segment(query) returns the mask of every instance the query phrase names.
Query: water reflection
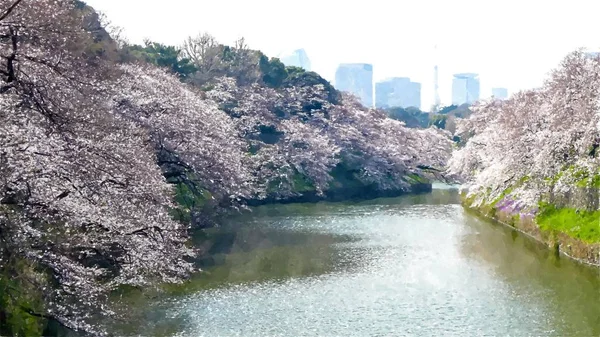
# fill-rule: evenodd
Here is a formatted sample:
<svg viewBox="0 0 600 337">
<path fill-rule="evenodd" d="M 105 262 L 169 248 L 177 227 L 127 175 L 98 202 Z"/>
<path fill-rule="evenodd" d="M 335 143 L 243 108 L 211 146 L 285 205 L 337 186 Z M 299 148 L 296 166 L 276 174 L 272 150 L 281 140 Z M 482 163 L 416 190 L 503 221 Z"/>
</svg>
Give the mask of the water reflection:
<svg viewBox="0 0 600 337">
<path fill-rule="evenodd" d="M 429 194 L 356 203 L 325 203 L 298 205 L 262 206 L 250 213 L 231 218 L 225 227 L 200 234 L 197 239 L 211 255 L 199 262 L 206 270 L 185 285 L 169 288 L 149 311 L 147 300 L 134 323 L 127 325 L 128 330 L 164 336 L 175 333 L 182 336 L 367 336 L 412 335 L 428 336 L 501 335 L 587 336 L 600 335 L 600 287 L 597 271 L 556 257 L 544 248 L 506 228 L 483 221 L 465 213 L 458 203 L 458 194 L 455 189 L 443 188 Z"/>
<path fill-rule="evenodd" d="M 464 255 L 475 261 L 483 262 L 485 267 L 498 278 L 509 284 L 513 293 L 526 294 L 533 305 L 544 310 L 548 316 L 547 324 L 564 336 L 600 336 L 600 270 L 579 264 L 567 258 L 558 256 L 538 242 L 501 225 L 483 221 L 468 215 L 463 215 L 466 226 L 469 230 L 461 240 L 461 250 Z"/>
</svg>

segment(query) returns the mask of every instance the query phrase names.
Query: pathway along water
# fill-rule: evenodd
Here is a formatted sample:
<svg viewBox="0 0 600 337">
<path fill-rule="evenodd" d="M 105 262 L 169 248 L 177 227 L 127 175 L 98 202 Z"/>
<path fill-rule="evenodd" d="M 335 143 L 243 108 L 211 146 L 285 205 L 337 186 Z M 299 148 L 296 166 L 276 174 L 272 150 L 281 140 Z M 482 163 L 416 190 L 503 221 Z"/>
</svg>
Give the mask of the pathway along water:
<svg viewBox="0 0 600 337">
<path fill-rule="evenodd" d="M 259 207 L 249 216 L 231 220 L 236 223 L 243 222 L 244 226 L 234 230 L 230 226 L 220 230 L 222 243 L 212 248 L 217 253 L 209 261 L 213 266 L 164 304 L 166 311 L 155 311 L 150 321 L 182 336 L 405 336 L 527 336 L 600 336 L 600 278 L 599 271 L 556 256 L 530 239 L 507 228 L 478 218 L 465 212 L 458 203 L 457 190 L 435 189 L 430 194 L 358 203 L 326 203 Z"/>
</svg>

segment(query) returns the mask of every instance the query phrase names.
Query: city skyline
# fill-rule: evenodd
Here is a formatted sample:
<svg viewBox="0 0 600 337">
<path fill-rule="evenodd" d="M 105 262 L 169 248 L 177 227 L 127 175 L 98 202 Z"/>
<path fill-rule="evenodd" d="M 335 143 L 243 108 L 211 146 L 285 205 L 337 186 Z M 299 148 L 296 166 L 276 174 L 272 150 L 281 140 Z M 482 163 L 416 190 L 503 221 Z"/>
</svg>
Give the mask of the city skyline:
<svg viewBox="0 0 600 337">
<path fill-rule="evenodd" d="M 377 108 L 398 107 L 416 107 L 421 109 L 421 83 L 411 81 L 411 79 L 407 77 L 393 77 L 382 81 L 375 83 L 375 105 Z"/>
<path fill-rule="evenodd" d="M 381 81 L 374 82 L 372 76 L 374 65 L 365 63 L 346 64 L 342 63 L 337 67 L 334 85 L 338 90 L 352 93 L 357 96 L 363 105 L 378 108 L 403 107 L 416 107 L 424 111 L 429 111 L 431 107 L 423 107 L 421 93 L 422 84 L 414 81 L 407 77 L 389 77 Z M 492 87 L 489 92 L 482 94 L 479 73 L 460 73 L 453 75 L 453 81 L 451 95 L 451 102 L 435 107 L 438 109 L 444 106 L 454 105 L 471 104 L 479 100 L 490 99 L 506 99 L 510 96 L 508 89 L 503 87 Z M 368 71 L 368 76 L 364 77 L 364 70 Z M 434 66 L 434 75 L 438 67 Z"/>
<path fill-rule="evenodd" d="M 142 43 L 144 38 L 173 45 L 180 45 L 186 37 L 202 32 L 212 33 L 221 43 L 232 45 L 236 39 L 243 36 L 251 48 L 260 50 L 270 56 L 276 56 L 282 51 L 302 46 L 311 57 L 311 68 L 333 83 L 338 63 L 371 63 L 375 65 L 373 76 L 376 82 L 390 76 L 405 76 L 423 84 L 423 107 L 429 107 L 433 102 L 433 84 L 434 46 L 438 45 L 439 85 L 442 104 L 447 105 L 451 100 L 452 73 L 477 71 L 480 75 L 482 92 L 489 93 L 492 87 L 500 86 L 510 88 L 511 92 L 540 86 L 550 71 L 555 68 L 568 53 L 581 47 L 597 50 L 600 43 L 596 36 L 595 17 L 600 5 L 583 0 L 572 0 L 567 7 L 561 2 L 543 3 L 544 15 L 539 15 L 541 3 L 506 0 L 491 10 L 487 3 L 473 0 L 456 0 L 451 2 L 439 0 L 389 2 L 376 0 L 357 6 L 342 5 L 338 3 L 309 0 L 295 7 L 293 18 L 319 17 L 337 31 L 334 35 L 321 24 L 293 24 L 292 16 L 285 14 L 270 16 L 268 20 L 257 20 L 267 8 L 286 5 L 266 0 L 254 1 L 230 0 L 203 2 L 188 0 L 176 0 L 177 5 L 172 6 L 139 0 L 86 0 L 90 5 L 106 14 L 115 25 L 124 28 L 124 34 L 131 42 Z M 398 20 L 398 13 L 403 13 L 403 20 Z M 226 19 L 217 13 L 228 13 Z M 506 17 L 511 17 L 510 24 L 506 23 Z"/>
</svg>

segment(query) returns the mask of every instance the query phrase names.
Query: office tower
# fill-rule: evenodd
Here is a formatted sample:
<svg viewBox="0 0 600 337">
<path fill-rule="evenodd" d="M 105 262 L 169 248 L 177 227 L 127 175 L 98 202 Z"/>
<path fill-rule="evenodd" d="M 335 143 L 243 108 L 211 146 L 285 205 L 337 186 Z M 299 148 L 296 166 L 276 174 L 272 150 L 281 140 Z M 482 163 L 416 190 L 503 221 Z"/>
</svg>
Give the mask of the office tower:
<svg viewBox="0 0 600 337">
<path fill-rule="evenodd" d="M 353 63 L 351 64 L 340 64 L 337 69 L 335 76 L 335 85 L 336 89 L 354 94 L 358 97 L 363 105 L 367 107 L 373 107 L 373 67 L 371 64 L 359 63 Z"/>
<path fill-rule="evenodd" d="M 287 66 L 294 66 L 302 68 L 307 71 L 311 71 L 311 64 L 310 60 L 307 55 L 306 51 L 303 49 L 298 49 L 292 51 L 280 53 L 278 57 L 281 61 L 283 63 Z"/>
<path fill-rule="evenodd" d="M 506 99 L 508 96 L 508 90 L 505 88 L 492 88 L 492 97 L 496 99 Z"/>
<path fill-rule="evenodd" d="M 390 99 L 394 93 L 394 89 L 393 82 L 389 81 L 382 81 L 384 82 L 379 82 L 375 84 L 375 106 L 378 108 L 386 108 L 390 107 Z"/>
<path fill-rule="evenodd" d="M 455 74 L 454 77 L 452 87 L 452 104 L 459 105 L 466 103 L 472 103 L 479 100 L 480 94 L 480 82 L 477 73 L 462 73 L 460 74 Z"/>
<path fill-rule="evenodd" d="M 396 77 L 394 78 L 390 78 L 376 84 L 375 96 L 376 98 L 376 107 L 380 108 L 397 107 L 407 107 L 411 106 L 419 108 L 421 107 L 421 83 L 413 82 L 409 78 L 403 77 Z"/>
<path fill-rule="evenodd" d="M 421 84 L 417 82 L 412 82 L 412 80 L 409 84 L 409 89 L 406 95 L 406 106 L 409 107 L 409 106 L 416 107 L 420 109 L 421 107 Z"/>
</svg>

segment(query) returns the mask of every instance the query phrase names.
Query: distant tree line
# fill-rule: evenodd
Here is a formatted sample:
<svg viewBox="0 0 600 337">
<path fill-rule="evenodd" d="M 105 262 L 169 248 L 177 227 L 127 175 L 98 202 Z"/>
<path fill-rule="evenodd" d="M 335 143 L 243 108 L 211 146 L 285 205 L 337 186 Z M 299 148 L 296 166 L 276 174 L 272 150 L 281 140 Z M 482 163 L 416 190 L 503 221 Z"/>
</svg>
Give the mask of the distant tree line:
<svg viewBox="0 0 600 337">
<path fill-rule="evenodd" d="M 390 118 L 402 121 L 410 128 L 427 128 L 433 126 L 442 129 L 448 130 L 450 133 L 454 134 L 456 130 L 456 120 L 468 118 L 472 112 L 469 104 L 465 104 L 461 105 L 452 105 L 441 108 L 439 112 L 435 113 L 423 111 L 415 107 L 393 107 L 384 109 L 384 110 Z"/>
</svg>

